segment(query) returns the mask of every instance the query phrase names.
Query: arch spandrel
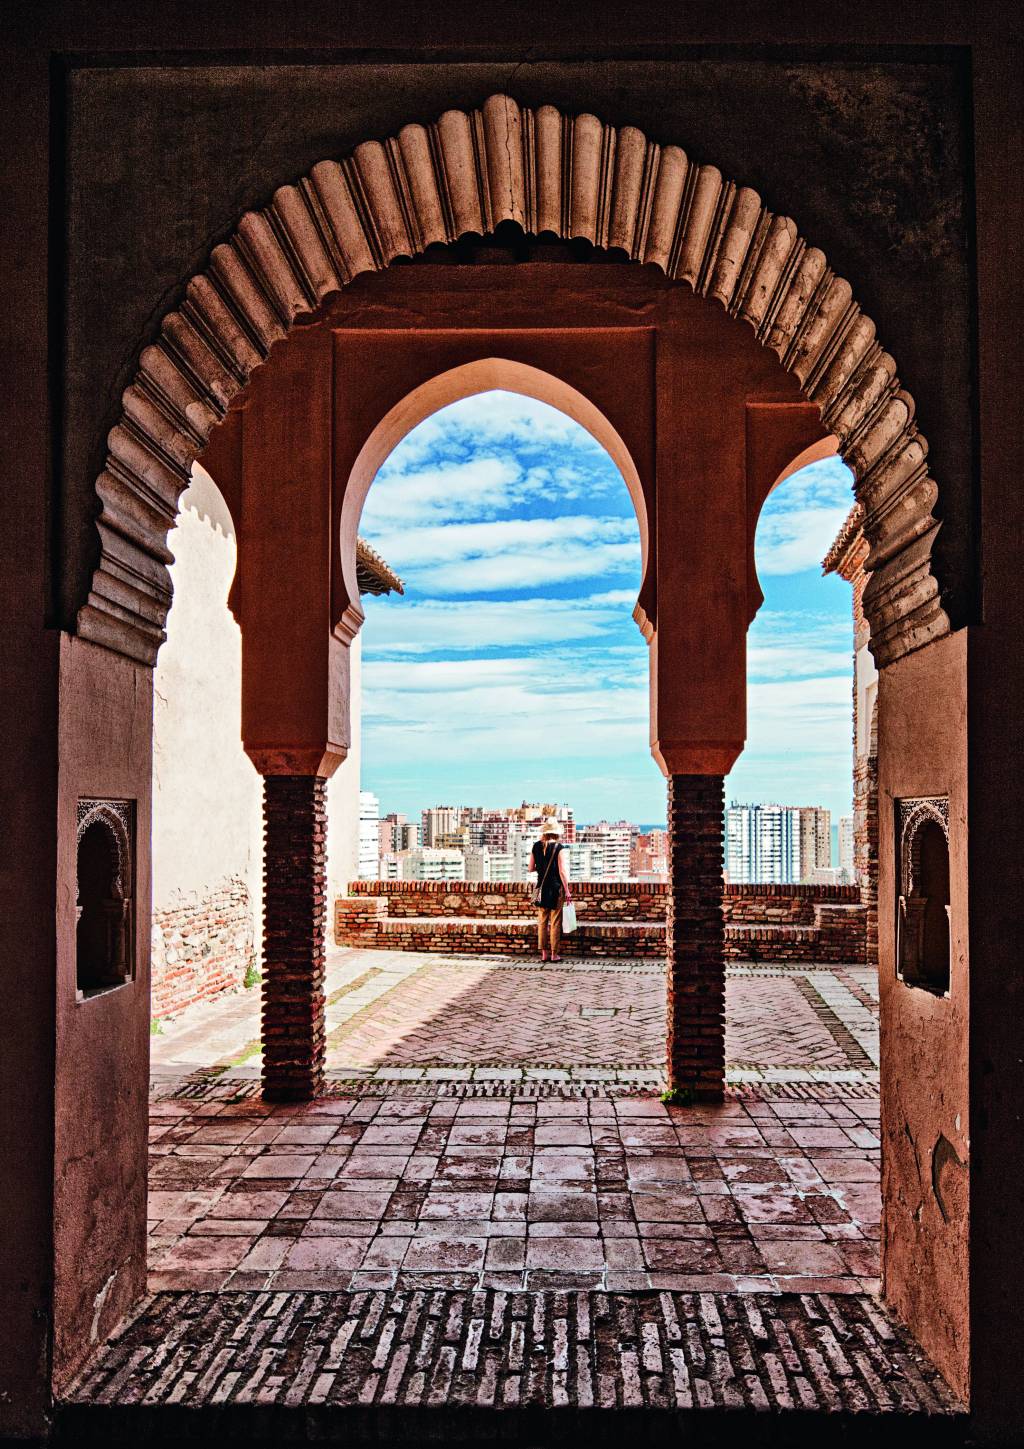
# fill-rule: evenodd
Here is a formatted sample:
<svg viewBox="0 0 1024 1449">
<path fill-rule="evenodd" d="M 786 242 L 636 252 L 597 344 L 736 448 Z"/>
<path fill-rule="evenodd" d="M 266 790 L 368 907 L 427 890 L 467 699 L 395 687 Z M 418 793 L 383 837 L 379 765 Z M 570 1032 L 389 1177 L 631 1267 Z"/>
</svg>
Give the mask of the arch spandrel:
<svg viewBox="0 0 1024 1449">
<path fill-rule="evenodd" d="M 448 111 L 432 126 L 408 125 L 395 138 L 364 143 L 343 160 L 323 160 L 295 185 L 280 187 L 267 210 L 244 214 L 232 239 L 213 248 L 208 269 L 188 283 L 181 306 L 165 319 L 158 342 L 146 348 L 108 441 L 108 459 L 97 483 L 101 558 L 77 621 L 79 634 L 149 664 L 156 658 L 171 597 L 166 539 L 194 459 L 252 373 L 297 321 L 358 275 L 469 234 L 488 234 L 504 222 L 623 250 L 634 261 L 652 264 L 748 324 L 800 383 L 854 474 L 870 550 L 865 601 L 876 659 L 883 665 L 950 631 L 931 569 L 937 490 L 927 468 L 927 443 L 916 427 L 914 404 L 844 279 L 834 275 L 822 251 L 808 245 L 790 219 L 771 214 L 757 193 L 688 158 L 678 147 L 657 145 L 633 128 L 608 127 L 591 115 L 570 116 L 549 105 L 530 110 L 499 94 L 472 112 Z"/>
</svg>

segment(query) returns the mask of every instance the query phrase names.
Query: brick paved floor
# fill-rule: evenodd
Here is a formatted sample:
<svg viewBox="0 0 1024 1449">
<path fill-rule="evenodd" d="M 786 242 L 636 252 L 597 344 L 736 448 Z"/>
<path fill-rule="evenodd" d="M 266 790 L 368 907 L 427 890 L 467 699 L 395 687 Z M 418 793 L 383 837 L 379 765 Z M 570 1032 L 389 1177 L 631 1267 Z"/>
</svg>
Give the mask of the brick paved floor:
<svg viewBox="0 0 1024 1449">
<path fill-rule="evenodd" d="M 654 962 L 570 961 L 555 969 L 504 960 L 335 949 L 330 953 L 327 986 L 328 1072 L 337 1078 L 476 1079 L 615 1080 L 656 1086 L 663 1071 L 665 995 L 663 968 Z M 727 983 L 727 1051 L 731 1081 L 815 1081 L 877 1083 L 877 984 L 866 967 L 798 968 L 731 965 Z M 158 1075 L 176 1076 L 212 1066 L 235 1077 L 259 1077 L 259 990 L 249 990 L 197 1008 L 163 1024 L 153 1040 L 153 1068 Z"/>
<path fill-rule="evenodd" d="M 215 1404 L 217 1421 L 189 1418 L 189 1434 L 275 1444 L 283 1433 L 320 1442 L 444 1442 L 619 1443 L 641 1431 L 646 1442 L 723 1443 L 715 1409 L 730 1409 L 730 1425 L 760 1443 L 818 1443 L 837 1429 L 903 1445 L 910 1425 L 924 1420 L 930 1444 L 962 1442 L 962 1423 L 933 1367 L 875 1299 L 878 1266 L 877 989 L 866 969 L 734 965 L 728 979 L 729 1100 L 718 1108 L 668 1107 L 659 1101 L 663 976 L 651 963 L 570 962 L 556 972 L 503 962 L 336 950 L 328 970 L 329 1079 L 323 1098 L 309 1105 L 265 1106 L 259 1096 L 258 992 L 244 992 L 164 1024 L 155 1039 L 150 1184 L 152 1298 L 96 1358 L 58 1413 L 58 1437 L 67 1443 L 175 1442 L 181 1423 L 159 1414 Z"/>
<path fill-rule="evenodd" d="M 215 1442 L 274 1443 L 290 1442 L 570 1444 L 680 1444 L 749 1444 L 908 1443 L 907 1433 L 917 1426 L 930 1447 L 962 1442 L 963 1421 L 935 1370 L 913 1342 L 869 1296 L 692 1294 L 669 1291 L 631 1295 L 559 1290 L 544 1294 L 431 1288 L 420 1291 L 205 1295 L 159 1294 L 103 1350 L 58 1410 L 59 1443 L 143 1443 L 162 1430 L 165 1442 Z M 194 1413 L 200 1403 L 216 1409 L 207 1419 Z"/>
<path fill-rule="evenodd" d="M 329 1095 L 315 1104 L 269 1107 L 258 1096 L 257 992 L 246 992 L 187 1014 L 154 1038 L 150 1269 L 154 1290 L 388 1289 L 400 1286 L 521 1289 L 870 1291 L 876 1286 L 878 1247 L 877 1031 L 869 973 L 858 968 L 734 967 L 728 985 L 730 1076 L 744 1097 L 712 1110 L 668 1108 L 655 1098 L 661 1079 L 663 977 L 653 963 L 581 962 L 543 971 L 514 963 L 365 951 L 334 951 L 328 979 Z"/>
<path fill-rule="evenodd" d="M 875 1100 L 744 1100 L 709 1109 L 666 1107 L 653 1096 L 562 1096 L 525 1100 L 514 1089 L 485 1097 L 453 1094 L 446 1083 L 401 1094 L 333 1096 L 308 1105 L 268 1106 L 258 1100 L 156 1101 L 152 1108 L 151 1285 L 152 1289 L 469 1288 L 857 1292 L 876 1288 L 879 1220 L 877 1108 Z"/>
</svg>

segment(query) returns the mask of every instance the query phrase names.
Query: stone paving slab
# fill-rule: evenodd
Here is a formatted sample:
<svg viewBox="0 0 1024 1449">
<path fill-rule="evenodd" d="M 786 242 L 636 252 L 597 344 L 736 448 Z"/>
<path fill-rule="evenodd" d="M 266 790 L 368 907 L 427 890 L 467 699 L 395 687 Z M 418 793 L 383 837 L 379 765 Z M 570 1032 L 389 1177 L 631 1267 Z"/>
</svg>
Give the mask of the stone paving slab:
<svg viewBox="0 0 1024 1449">
<path fill-rule="evenodd" d="M 454 1093 L 452 1083 L 397 1083 L 391 1092 L 326 1096 L 314 1103 L 271 1106 L 252 1096 L 159 1100 L 152 1105 L 150 1283 L 153 1290 L 389 1289 L 401 1284 L 526 1291 L 552 1285 L 628 1291 L 874 1291 L 878 1272 L 879 1173 L 876 1099 L 766 1100 L 755 1096 L 707 1108 L 668 1107 L 651 1095 L 585 1088 L 529 1099 L 513 1084 L 494 1080 L 484 1094 Z"/>
<path fill-rule="evenodd" d="M 553 1286 L 543 1294 L 494 1288 L 469 1291 L 426 1283 L 388 1291 L 158 1294 L 105 1346 L 57 1410 L 58 1443 L 214 1442 L 423 1443 L 625 1443 L 752 1444 L 906 1443 L 916 1427 L 932 1446 L 962 1442 L 963 1418 L 935 1370 L 907 1334 L 868 1296 L 646 1292 L 628 1295 Z"/>
</svg>

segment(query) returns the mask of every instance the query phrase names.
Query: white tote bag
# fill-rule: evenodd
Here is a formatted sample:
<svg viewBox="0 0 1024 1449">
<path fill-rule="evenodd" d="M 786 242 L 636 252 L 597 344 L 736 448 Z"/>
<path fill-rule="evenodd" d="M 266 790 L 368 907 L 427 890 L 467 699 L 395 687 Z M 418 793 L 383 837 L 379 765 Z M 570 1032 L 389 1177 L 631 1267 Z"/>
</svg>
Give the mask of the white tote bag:
<svg viewBox="0 0 1024 1449">
<path fill-rule="evenodd" d="M 571 900 L 564 903 L 562 911 L 562 930 L 565 935 L 574 932 L 577 928 L 577 917 L 575 904 Z"/>
</svg>

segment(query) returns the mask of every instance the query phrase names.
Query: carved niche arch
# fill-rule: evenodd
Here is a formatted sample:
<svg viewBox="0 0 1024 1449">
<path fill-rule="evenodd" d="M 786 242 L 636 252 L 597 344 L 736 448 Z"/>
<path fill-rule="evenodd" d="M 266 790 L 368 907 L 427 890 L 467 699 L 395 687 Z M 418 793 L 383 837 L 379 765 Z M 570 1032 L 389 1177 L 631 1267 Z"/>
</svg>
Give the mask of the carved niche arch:
<svg viewBox="0 0 1024 1449">
<path fill-rule="evenodd" d="M 950 990 L 951 943 L 950 920 L 949 801 L 944 797 L 899 800 L 897 808 L 897 853 L 898 875 L 897 919 L 897 976 L 906 983 L 943 996 Z"/>
<path fill-rule="evenodd" d="M 84 800 L 78 802 L 76 836 L 77 989 L 81 997 L 122 983 L 132 976 L 131 915 L 134 868 L 133 847 L 133 808 L 130 801 Z"/>
<path fill-rule="evenodd" d="M 165 318 L 158 341 L 143 349 L 135 379 L 123 393 L 122 415 L 109 434 L 107 463 L 96 483 L 101 556 L 76 624 L 79 634 L 146 663 L 155 661 L 171 599 L 167 537 L 194 460 L 252 372 L 296 322 L 357 276 L 466 235 L 491 233 L 502 223 L 622 251 L 637 262 L 651 264 L 747 323 L 798 380 L 853 473 L 870 549 L 865 605 L 876 659 L 883 665 L 949 631 L 930 563 L 937 489 L 928 472 L 926 439 L 916 430 L 915 405 L 846 281 L 832 271 L 823 252 L 804 241 L 791 218 L 772 214 L 755 191 L 725 179 L 715 167 L 694 162 L 678 146 L 657 144 L 633 127 L 609 127 L 591 114 L 567 115 L 551 105 L 530 109 L 498 94 L 473 111 L 449 110 L 432 125 L 409 124 L 387 141 L 367 140 L 343 160 L 324 159 L 296 184 L 278 188 L 269 207 L 243 215 L 231 240 L 213 248 L 208 268 L 188 281 L 180 307 Z"/>
</svg>

